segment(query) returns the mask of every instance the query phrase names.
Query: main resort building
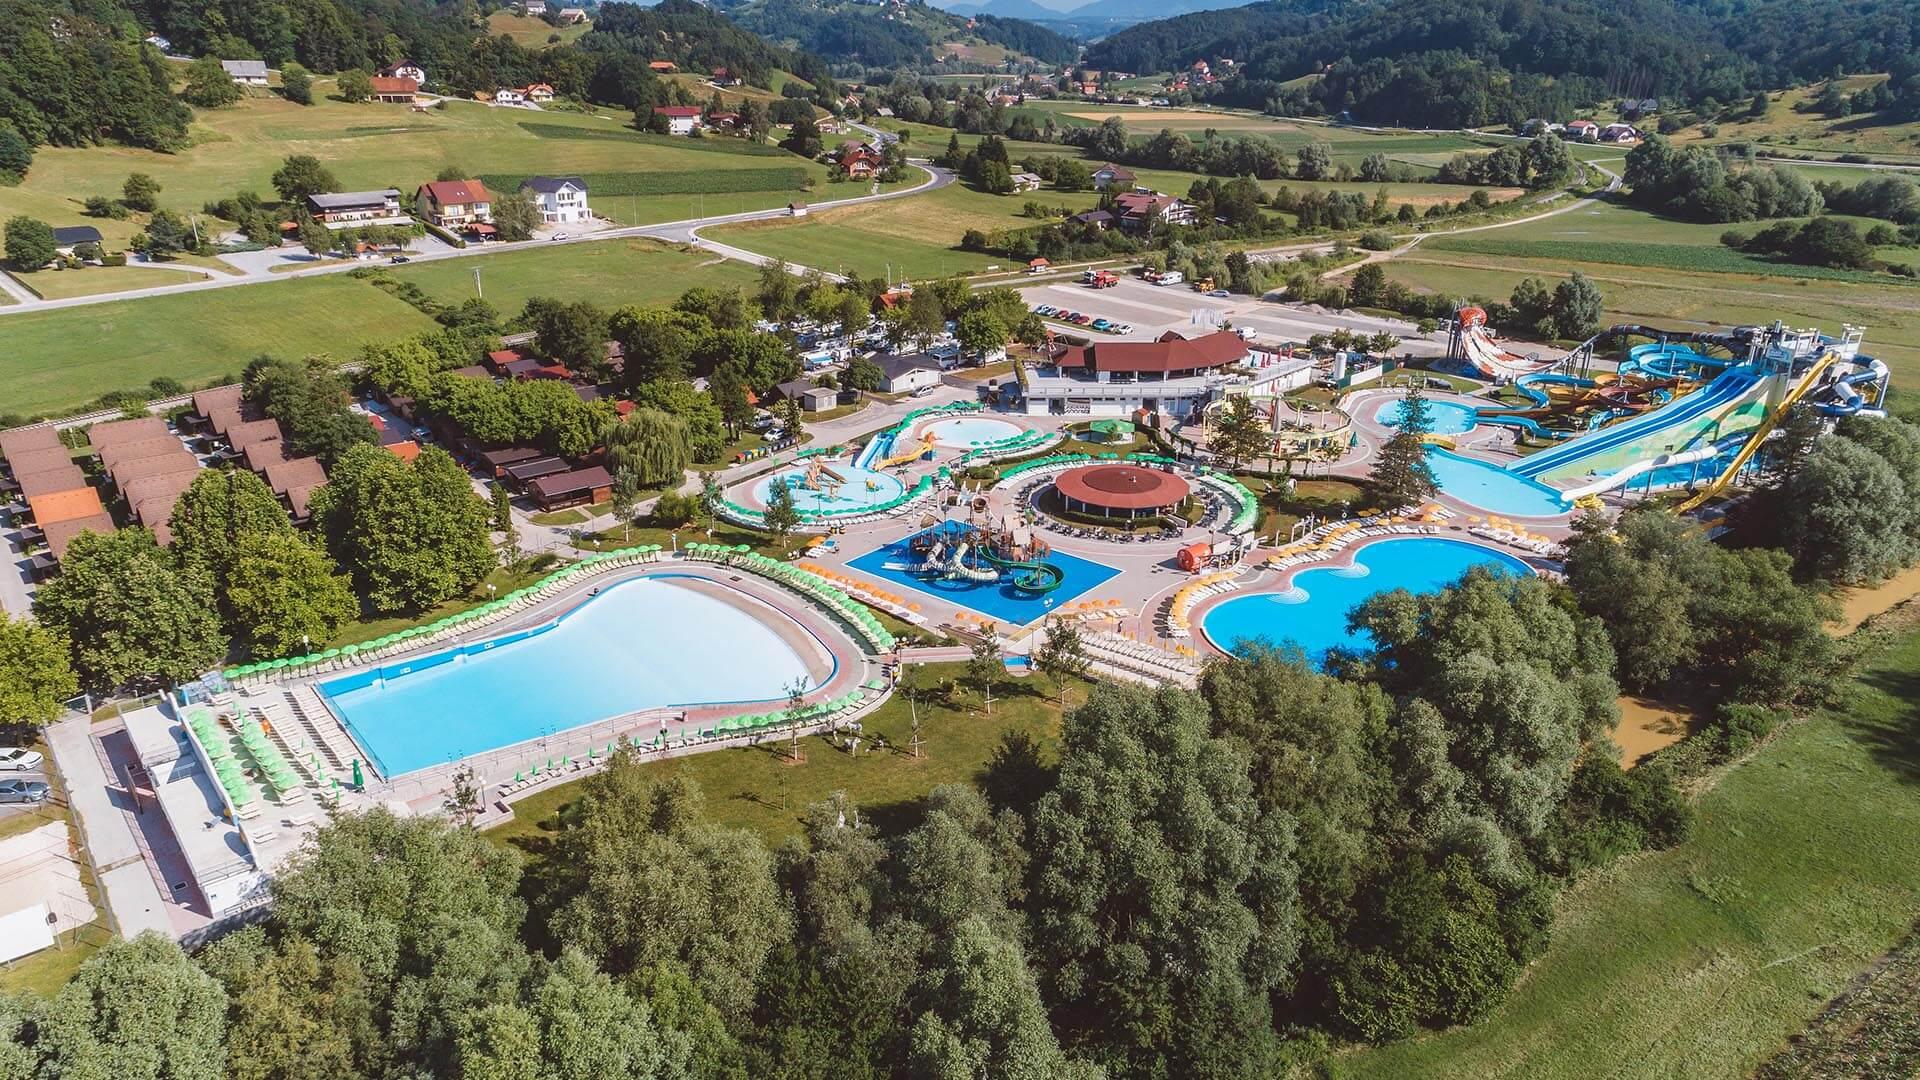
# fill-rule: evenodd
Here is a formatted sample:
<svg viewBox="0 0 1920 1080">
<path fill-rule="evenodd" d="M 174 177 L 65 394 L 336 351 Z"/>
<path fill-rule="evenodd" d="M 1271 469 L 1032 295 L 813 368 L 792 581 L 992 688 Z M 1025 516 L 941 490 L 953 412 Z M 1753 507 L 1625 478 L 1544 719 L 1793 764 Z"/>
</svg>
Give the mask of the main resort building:
<svg viewBox="0 0 1920 1080">
<path fill-rule="evenodd" d="M 1265 393 L 1279 393 L 1305 385 L 1313 377 L 1313 362 L 1253 349 L 1238 334 L 1220 330 L 1189 340 L 1170 330 L 1155 341 L 1112 341 L 1054 346 L 1052 362 L 1023 370 L 1022 391 L 1027 415 L 1131 416 L 1142 409 L 1184 419 L 1234 387 Z"/>
</svg>

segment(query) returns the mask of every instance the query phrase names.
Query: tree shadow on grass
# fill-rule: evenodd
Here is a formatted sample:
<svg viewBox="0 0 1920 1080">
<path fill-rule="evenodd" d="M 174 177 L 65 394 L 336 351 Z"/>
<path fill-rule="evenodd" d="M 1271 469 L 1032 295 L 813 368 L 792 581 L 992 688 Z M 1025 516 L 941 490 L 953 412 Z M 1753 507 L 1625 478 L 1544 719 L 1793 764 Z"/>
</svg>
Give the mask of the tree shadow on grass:
<svg viewBox="0 0 1920 1080">
<path fill-rule="evenodd" d="M 1861 687 L 1887 696 L 1884 702 L 1871 700 L 1865 693 L 1857 693 L 1833 711 L 1848 734 L 1867 749 L 1884 766 L 1907 783 L 1920 783 L 1920 670 L 1891 667 L 1876 667 L 1857 677 Z"/>
</svg>

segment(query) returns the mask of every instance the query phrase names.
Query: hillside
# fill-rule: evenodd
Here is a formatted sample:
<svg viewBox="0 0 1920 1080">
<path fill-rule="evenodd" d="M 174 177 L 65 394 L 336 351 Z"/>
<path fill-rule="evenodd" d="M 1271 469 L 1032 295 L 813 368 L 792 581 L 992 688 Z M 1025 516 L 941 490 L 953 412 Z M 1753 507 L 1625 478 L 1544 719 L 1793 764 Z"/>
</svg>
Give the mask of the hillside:
<svg viewBox="0 0 1920 1080">
<path fill-rule="evenodd" d="M 1051 6 L 1034 0 L 951 0 L 934 5 L 956 14 L 977 16 L 983 14 L 1034 21 L 1056 28 L 1063 27 L 1098 26 L 1119 27 L 1181 14 L 1220 10 L 1239 6 L 1234 0 L 1090 0 L 1084 3 L 1067 2 Z"/>
<path fill-rule="evenodd" d="M 1878 70 L 1915 64 L 1906 43 L 1920 35 L 1920 0 L 1892 0 L 1867 6 L 1833 0 L 1763 0 L 1735 6 L 1704 0 L 1552 0 L 1491 6 L 1462 5 L 1445 0 L 1268 0 L 1228 11 L 1163 19 L 1122 30 L 1088 49 L 1088 66 L 1134 71 L 1179 70 L 1198 60 L 1236 60 L 1239 74 L 1202 94 L 1213 101 L 1296 113 L 1352 114 L 1368 122 L 1431 126 L 1475 125 L 1562 114 L 1592 101 L 1621 96 L 1724 103 L 1840 70 Z M 1281 85 L 1317 71 L 1326 76 L 1310 89 Z"/>
<path fill-rule="evenodd" d="M 974 19 L 941 10 L 918 1 L 901 5 L 876 5 L 855 0 L 716 0 L 715 6 L 742 27 L 764 37 L 817 55 L 837 65 L 865 67 L 920 67 L 936 60 L 936 46 L 951 44 L 994 46 L 1047 63 L 1070 63 L 1078 54 L 1077 46 L 1061 34 L 1030 22 L 997 16 Z"/>
</svg>

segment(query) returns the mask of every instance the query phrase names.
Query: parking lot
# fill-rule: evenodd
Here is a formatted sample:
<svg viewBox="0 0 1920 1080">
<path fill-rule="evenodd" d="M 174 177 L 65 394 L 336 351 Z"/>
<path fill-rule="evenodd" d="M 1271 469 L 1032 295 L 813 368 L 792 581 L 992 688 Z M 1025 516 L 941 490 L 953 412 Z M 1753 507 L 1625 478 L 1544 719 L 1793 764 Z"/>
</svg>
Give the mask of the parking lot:
<svg viewBox="0 0 1920 1080">
<path fill-rule="evenodd" d="M 1258 344 L 1304 343 L 1312 335 L 1345 329 L 1358 333 L 1392 332 L 1404 338 L 1404 350 L 1419 355 L 1443 355 L 1447 341 L 1443 333 L 1422 338 L 1412 322 L 1349 312 L 1331 312 L 1312 306 L 1270 302 L 1240 295 L 1222 298 L 1208 296 L 1185 285 L 1157 286 L 1138 279 L 1123 277 L 1117 284 L 1100 290 L 1074 281 L 1059 281 L 1020 289 L 1030 307 L 1048 305 L 1130 325 L 1131 331 L 1121 336 L 1050 319 L 1055 330 L 1087 336 L 1093 340 L 1151 341 L 1170 329 L 1190 337 L 1230 324 L 1254 330 Z"/>
</svg>

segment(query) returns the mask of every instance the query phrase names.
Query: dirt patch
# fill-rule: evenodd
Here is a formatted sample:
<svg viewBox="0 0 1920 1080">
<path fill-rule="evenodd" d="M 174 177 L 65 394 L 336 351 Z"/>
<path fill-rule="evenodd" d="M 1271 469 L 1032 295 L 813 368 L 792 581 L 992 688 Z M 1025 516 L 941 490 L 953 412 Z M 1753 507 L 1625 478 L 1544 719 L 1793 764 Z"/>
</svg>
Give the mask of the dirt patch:
<svg viewBox="0 0 1920 1080">
<path fill-rule="evenodd" d="M 1841 608 L 1841 618 L 1833 625 L 1838 635 L 1850 633 L 1868 619 L 1892 609 L 1908 599 L 1920 594 L 1920 565 L 1916 565 L 1875 586 L 1843 590 L 1837 595 Z"/>
<path fill-rule="evenodd" d="M 1653 753 L 1678 742 L 1689 734 L 1699 722 L 1699 718 L 1690 708 L 1640 697 L 1622 696 L 1617 702 L 1621 715 L 1620 722 L 1611 733 L 1613 740 L 1623 749 L 1622 765 L 1630 768 Z"/>
</svg>

